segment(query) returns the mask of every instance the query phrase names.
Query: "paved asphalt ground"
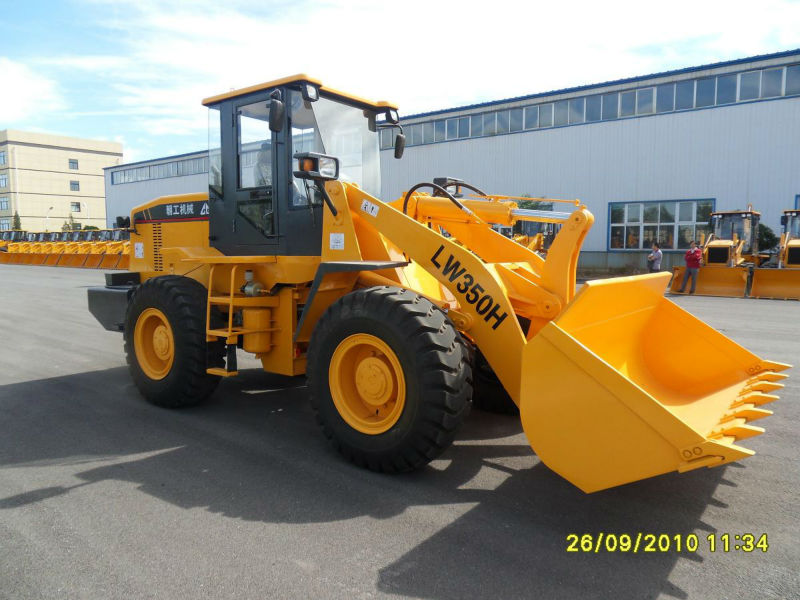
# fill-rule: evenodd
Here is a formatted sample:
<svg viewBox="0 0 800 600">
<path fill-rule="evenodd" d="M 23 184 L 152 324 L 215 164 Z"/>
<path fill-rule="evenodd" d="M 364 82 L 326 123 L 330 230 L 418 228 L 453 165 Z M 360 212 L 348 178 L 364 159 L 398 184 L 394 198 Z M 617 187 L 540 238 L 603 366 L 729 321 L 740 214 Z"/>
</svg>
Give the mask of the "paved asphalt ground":
<svg viewBox="0 0 800 600">
<path fill-rule="evenodd" d="M 800 598 L 800 373 L 790 378 L 772 417 L 762 421 L 768 432 L 744 443 L 758 454 L 738 465 L 659 477 L 587 496 L 542 466 L 528 446 L 517 419 L 473 411 L 454 446 L 429 467 L 408 476 L 382 476 L 349 465 L 328 447 L 312 418 L 304 380 L 266 375 L 247 359 L 242 376 L 223 382 L 208 404 L 187 410 L 165 411 L 142 401 L 127 374 L 120 335 L 104 331 L 86 310 L 86 286 L 102 284 L 101 272 L 0 265 L 0 598 L 363 598 L 397 596 L 435 599 L 496 598 Z M 800 364 L 800 302 L 681 297 L 677 302 L 755 352 L 774 360 Z M 697 533 L 701 544 L 697 553 L 566 553 L 568 533 Z M 768 534 L 768 552 L 709 552 L 707 534 Z M 703 356 L 694 355 L 687 339 L 687 368 L 702 369 Z"/>
</svg>

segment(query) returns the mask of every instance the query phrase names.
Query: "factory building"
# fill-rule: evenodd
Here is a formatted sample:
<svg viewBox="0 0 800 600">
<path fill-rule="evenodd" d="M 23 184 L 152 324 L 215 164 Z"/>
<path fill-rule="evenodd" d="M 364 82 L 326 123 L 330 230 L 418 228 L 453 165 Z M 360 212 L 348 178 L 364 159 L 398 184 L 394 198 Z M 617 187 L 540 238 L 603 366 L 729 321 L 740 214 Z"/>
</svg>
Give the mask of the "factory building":
<svg viewBox="0 0 800 600">
<path fill-rule="evenodd" d="M 595 215 L 595 223 L 584 244 L 581 266 L 604 268 L 643 268 L 651 244 L 658 240 L 666 254 L 664 267 L 679 263 L 689 242 L 706 234 L 711 211 L 743 209 L 750 204 L 762 213 L 762 223 L 778 231 L 781 210 L 797 206 L 800 188 L 800 50 L 754 57 L 407 116 L 402 118 L 407 144 L 403 160 L 393 159 L 392 132 L 384 130 L 381 136 L 382 197 L 394 200 L 414 184 L 444 176 L 457 177 L 491 193 L 538 198 L 580 198 Z M 160 195 L 206 190 L 204 175 L 185 175 L 172 165 L 168 175 L 159 175 L 158 166 L 192 159 L 207 170 L 206 152 L 106 169 L 108 215 L 126 214 L 132 206 Z"/>
<path fill-rule="evenodd" d="M 0 230 L 12 229 L 15 212 L 19 216 L 21 228 L 28 231 L 58 231 L 71 216 L 75 225 L 103 227 L 106 223 L 103 169 L 108 166 L 120 164 L 122 157 L 122 147 L 120 143 L 3 129 L 0 133 Z"/>
</svg>

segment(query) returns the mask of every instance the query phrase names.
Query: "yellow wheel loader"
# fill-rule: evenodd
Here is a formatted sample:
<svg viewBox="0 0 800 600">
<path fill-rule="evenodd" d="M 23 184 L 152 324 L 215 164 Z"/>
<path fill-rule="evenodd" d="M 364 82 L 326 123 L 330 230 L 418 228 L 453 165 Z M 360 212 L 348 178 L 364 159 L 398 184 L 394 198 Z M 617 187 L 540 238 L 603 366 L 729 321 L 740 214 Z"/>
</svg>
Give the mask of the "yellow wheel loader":
<svg viewBox="0 0 800 600">
<path fill-rule="evenodd" d="M 211 144 L 208 193 L 158 198 L 132 210 L 130 272 L 107 273 L 107 286 L 88 290 L 89 309 L 107 330 L 122 331 L 131 377 L 146 400 L 163 407 L 191 406 L 210 396 L 222 378 L 237 375 L 237 349 L 255 355 L 267 372 L 308 377 L 312 406 L 325 436 L 342 455 L 359 465 L 381 472 L 409 471 L 425 465 L 450 445 L 472 404 L 474 359 L 479 352 L 519 411 L 531 447 L 545 464 L 587 493 L 664 473 L 717 466 L 754 454 L 738 442 L 764 431 L 750 422 L 770 414 L 763 406 L 774 399 L 786 366 L 752 354 L 665 298 L 668 273 L 587 282 L 576 294 L 575 275 L 580 247 L 593 221 L 592 213 L 575 201 L 563 212 L 523 210 L 512 200 L 480 194 L 457 198 L 437 182 L 416 184 L 393 203 L 380 200 L 379 132 L 399 127 L 396 107 L 332 89 L 307 76 L 299 75 L 208 98 Z M 545 258 L 491 229 L 544 219 L 557 219 L 562 226 Z M 704 359 L 702 369 L 685 354 L 688 346 Z M 401 156 L 405 138 L 397 136 L 395 156 Z"/>
<path fill-rule="evenodd" d="M 781 218 L 782 231 L 777 258 L 777 262 L 774 268 L 770 265 L 754 269 L 750 297 L 800 300 L 800 209 L 793 210 L 785 210 Z"/>
<path fill-rule="evenodd" d="M 749 207 L 747 211 L 722 211 L 712 213 L 709 223 L 711 232 L 703 245 L 703 266 L 699 268 L 695 293 L 699 295 L 734 297 L 746 297 L 748 290 L 752 265 L 757 266 L 770 257 L 766 254 L 758 252 L 758 227 L 761 214 Z M 670 288 L 670 293 L 679 293 L 685 274 L 685 267 L 673 267 L 673 277 Z"/>
</svg>

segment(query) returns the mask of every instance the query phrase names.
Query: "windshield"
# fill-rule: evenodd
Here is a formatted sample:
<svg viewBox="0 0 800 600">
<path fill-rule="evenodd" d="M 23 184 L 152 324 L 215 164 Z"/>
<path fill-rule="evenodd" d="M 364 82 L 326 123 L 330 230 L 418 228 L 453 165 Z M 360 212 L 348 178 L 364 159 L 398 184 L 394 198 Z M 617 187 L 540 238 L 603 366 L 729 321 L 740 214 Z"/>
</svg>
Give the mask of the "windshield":
<svg viewBox="0 0 800 600">
<path fill-rule="evenodd" d="M 787 231 L 792 239 L 796 239 L 800 238 L 800 213 L 796 214 L 790 214 L 786 216 L 788 216 Z"/>
<path fill-rule="evenodd" d="M 713 221 L 714 235 L 716 239 L 736 241 L 744 240 L 743 252 L 749 252 L 752 240 L 752 217 L 744 213 L 731 214 L 713 215 Z"/>
<path fill-rule="evenodd" d="M 290 100 L 293 154 L 300 152 L 318 152 L 338 158 L 340 165 L 339 180 L 357 184 L 362 189 L 373 196 L 380 197 L 379 139 L 373 123 L 371 131 L 369 112 L 322 96 L 315 102 L 305 102 L 299 92 L 292 90 L 290 94 Z M 303 189 L 302 181 L 296 180 L 295 188 Z"/>
</svg>

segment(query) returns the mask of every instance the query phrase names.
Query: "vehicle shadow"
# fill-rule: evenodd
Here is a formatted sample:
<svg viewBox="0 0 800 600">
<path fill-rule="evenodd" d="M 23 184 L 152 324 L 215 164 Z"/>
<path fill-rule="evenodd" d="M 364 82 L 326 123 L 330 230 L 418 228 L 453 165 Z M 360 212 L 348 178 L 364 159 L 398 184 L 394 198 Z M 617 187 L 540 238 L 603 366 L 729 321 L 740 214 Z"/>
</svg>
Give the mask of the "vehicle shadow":
<svg viewBox="0 0 800 600">
<path fill-rule="evenodd" d="M 273 523 L 323 523 L 365 516 L 386 520 L 417 506 L 456 506 L 461 516 L 375 574 L 379 592 L 426 598 L 562 598 L 588 597 L 649 598 L 664 594 L 683 599 L 687 595 L 668 580 L 677 559 L 701 560 L 695 554 L 670 552 L 632 554 L 567 552 L 567 534 L 682 533 L 714 530 L 700 518 L 719 484 L 726 484 L 723 468 L 660 477 L 587 496 L 541 464 L 525 442 L 518 419 L 474 411 L 453 446 L 431 466 L 411 474 L 396 476 L 377 475 L 348 464 L 328 446 L 315 424 L 303 378 L 287 378 L 250 370 L 224 383 L 205 405 L 179 411 L 166 411 L 142 402 L 124 367 L 0 387 L 0 481 L 4 470 L 69 465 L 76 478 L 62 484 L 0 498 L 0 510 L 10 510 L 70 493 L 72 489 L 110 480 L 132 482 L 139 490 L 184 509 L 200 508 L 232 518 Z M 376 544 L 392 545 L 392 540 L 376 540 Z"/>
</svg>

